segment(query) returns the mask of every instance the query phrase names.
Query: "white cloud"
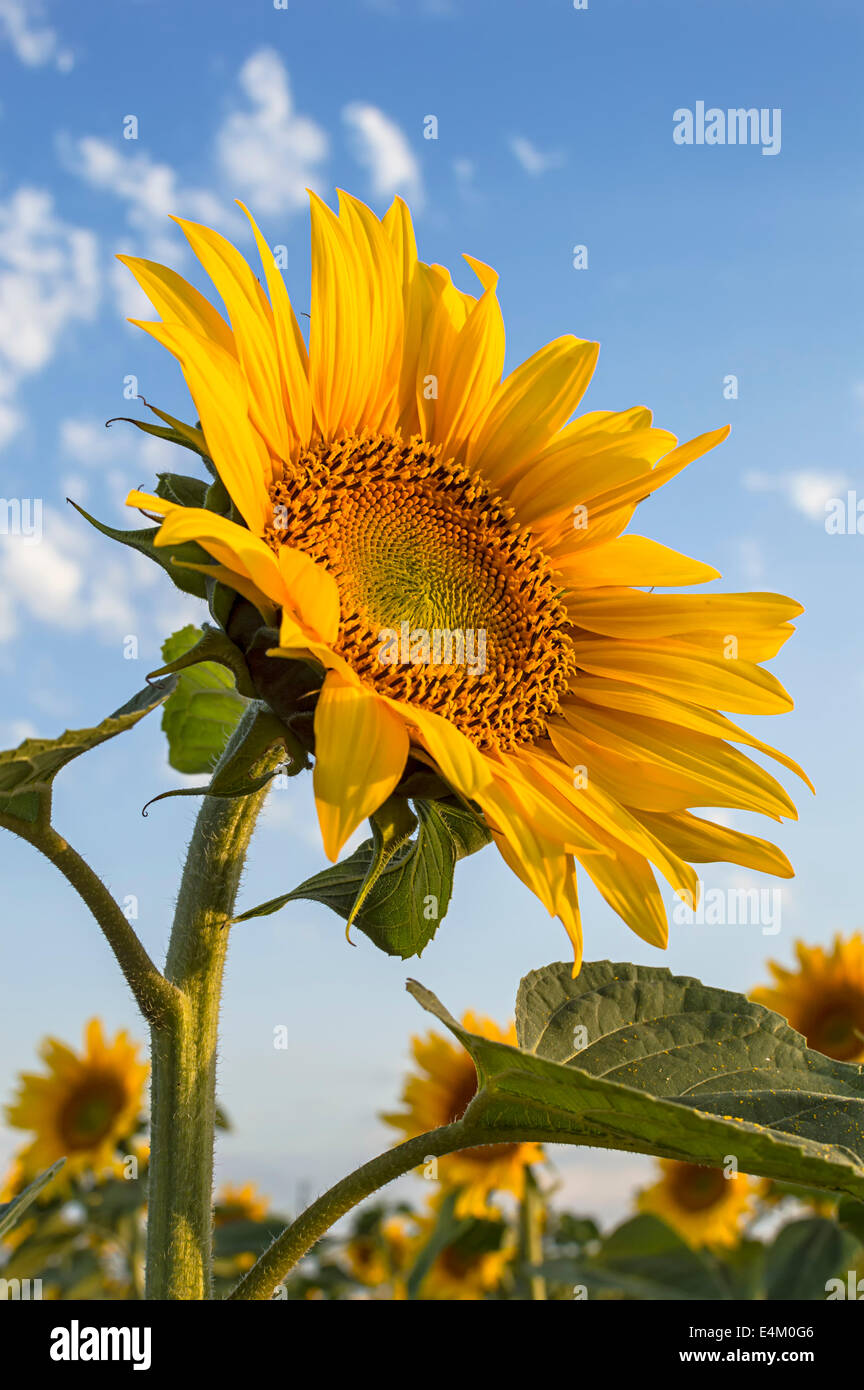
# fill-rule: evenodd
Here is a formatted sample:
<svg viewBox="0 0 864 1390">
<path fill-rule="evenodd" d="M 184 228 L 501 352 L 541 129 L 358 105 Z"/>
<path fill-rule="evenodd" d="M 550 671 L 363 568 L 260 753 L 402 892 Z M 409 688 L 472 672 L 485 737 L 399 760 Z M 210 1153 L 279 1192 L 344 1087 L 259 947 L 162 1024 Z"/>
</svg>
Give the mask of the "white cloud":
<svg viewBox="0 0 864 1390">
<path fill-rule="evenodd" d="M 118 645 L 130 634 L 146 640 L 154 633 L 160 636 L 187 621 L 201 621 L 202 606 L 176 591 L 154 563 L 96 534 L 81 517 L 73 514 L 68 518 L 54 508 L 44 508 L 42 534 L 38 540 L 11 534 L 0 534 L 0 593 L 5 601 L 0 608 L 0 642 L 12 639 L 22 627 L 38 621 L 61 632 L 85 632 Z"/>
<path fill-rule="evenodd" d="M 387 197 L 400 192 L 416 205 L 422 202 L 423 190 L 418 162 L 404 134 L 398 126 L 378 108 L 368 103 L 354 102 L 343 108 L 343 119 L 352 131 L 357 161 L 370 171 L 373 195 Z"/>
<path fill-rule="evenodd" d="M 45 190 L 20 186 L 0 207 L 0 447 L 10 439 L 23 422 L 14 398 L 22 378 L 42 370 L 57 352 L 64 331 L 72 322 L 94 319 L 101 292 L 96 238 L 90 231 L 64 223 L 56 213 L 52 196 Z"/>
<path fill-rule="evenodd" d="M 223 123 L 216 136 L 216 153 L 223 176 L 233 195 L 247 198 L 253 213 L 274 214 L 297 211 L 306 205 L 306 187 L 316 187 L 319 167 L 328 156 L 328 139 L 325 131 L 312 120 L 295 111 L 288 73 L 275 50 L 264 48 L 251 55 L 240 69 L 239 83 L 249 109 L 233 111 Z"/>
<path fill-rule="evenodd" d="M 110 193 L 126 205 L 129 228 L 144 236 L 150 254 L 176 254 L 171 234 L 170 213 L 210 223 L 220 223 L 233 216 L 230 206 L 207 190 L 185 185 L 171 166 L 154 160 L 146 151 L 138 150 L 132 141 L 119 145 L 95 136 L 75 138 L 62 137 L 59 143 L 61 155 L 68 168 L 92 187 Z"/>
<path fill-rule="evenodd" d="M 509 146 L 511 152 L 525 171 L 533 176 L 539 176 L 551 169 L 560 167 L 564 162 L 564 156 L 559 152 L 545 152 L 541 151 L 525 137 L 515 136 L 510 139 Z"/>
<path fill-rule="evenodd" d="M 813 471 L 798 471 L 774 476 L 753 471 L 744 477 L 744 486 L 748 491 L 780 494 L 791 507 L 810 520 L 824 523 L 827 502 L 845 491 L 850 483 L 846 475 L 821 473 Z"/>
<path fill-rule="evenodd" d="M 34 67 L 52 64 L 61 72 L 69 72 L 74 65 L 74 54 L 63 48 L 55 30 L 43 22 L 40 0 L 0 0 L 0 35 L 10 44 L 19 60 L 25 65 Z"/>
</svg>

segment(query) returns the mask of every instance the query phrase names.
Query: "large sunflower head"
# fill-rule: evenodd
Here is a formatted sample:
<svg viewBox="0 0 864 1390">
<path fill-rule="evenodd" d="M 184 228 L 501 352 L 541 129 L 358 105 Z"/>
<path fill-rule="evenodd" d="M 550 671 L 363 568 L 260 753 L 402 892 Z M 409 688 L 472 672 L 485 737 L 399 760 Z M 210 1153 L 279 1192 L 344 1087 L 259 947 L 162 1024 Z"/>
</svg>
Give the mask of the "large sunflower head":
<svg viewBox="0 0 864 1390">
<path fill-rule="evenodd" d="M 730 807 L 794 817 L 791 798 L 766 771 L 731 745 L 743 744 L 800 769 L 717 711 L 775 714 L 792 706 L 786 691 L 761 666 L 786 640 L 800 605 L 778 595 L 656 592 L 716 579 L 715 569 L 626 530 L 636 506 L 727 435 L 721 428 L 682 445 L 641 407 L 573 416 L 593 372 L 598 345 L 569 335 L 553 340 L 503 378 L 504 328 L 492 269 L 467 256 L 477 292 L 458 290 L 446 268 L 419 260 L 408 209 L 398 198 L 382 220 L 351 196 L 342 196 L 337 215 L 313 195 L 310 325 L 307 346 L 270 249 L 253 221 L 267 293 L 238 251 L 218 233 L 189 221 L 179 223 L 223 300 L 226 318 L 176 272 L 148 261 L 124 258 L 162 319 L 141 325 L 180 361 L 201 425 L 180 427 L 183 441 L 205 454 L 219 477 L 203 507 L 133 491 L 128 502 L 162 518 L 156 546 L 186 548 L 174 557 L 189 565 L 189 542 L 198 544 L 209 578 L 241 594 L 267 632 L 270 670 L 283 658 L 310 660 L 320 674 L 314 709 L 314 788 L 325 851 L 334 860 L 352 831 L 391 796 L 420 762 L 482 816 L 507 864 L 566 926 L 579 963 L 581 932 L 574 865 L 580 863 L 611 906 L 643 939 L 664 946 L 668 923 L 654 869 L 677 891 L 698 896 L 697 863 L 724 860 L 788 877 L 789 862 L 773 845 L 690 814 L 693 807 Z"/>
<path fill-rule="evenodd" d="M 695 1249 L 704 1246 L 729 1247 L 738 1243 L 743 1223 L 751 1215 L 758 1184 L 745 1175 L 726 1176 L 722 1170 L 673 1160 L 657 1160 L 660 1177 L 657 1182 L 637 1194 L 636 1204 L 639 1211 L 659 1216 Z"/>
<path fill-rule="evenodd" d="M 407 1139 L 461 1119 L 478 1089 L 477 1071 L 470 1055 L 457 1043 L 431 1030 L 424 1036 L 412 1039 L 412 1052 L 416 1066 L 406 1079 L 402 1094 L 404 1110 L 381 1117 L 389 1124 L 401 1131 L 402 1138 Z M 460 1189 L 455 1208 L 456 1217 L 485 1217 L 489 1214 L 488 1199 L 492 1192 L 508 1192 L 521 1199 L 524 1193 L 526 1168 L 544 1158 L 542 1147 L 535 1143 L 510 1143 L 478 1146 L 438 1159 L 438 1176 L 446 1187 Z M 513 1046 L 517 1043 L 515 1024 L 503 1030 L 491 1020 L 468 1011 L 463 1017 L 463 1026 L 471 1033 Z"/>
<path fill-rule="evenodd" d="M 100 1174 L 112 1169 L 121 1144 L 129 1144 L 138 1126 L 149 1066 L 139 1059 L 139 1048 L 123 1029 L 109 1042 L 97 1017 L 86 1024 L 83 1050 L 79 1054 L 55 1038 L 47 1038 L 39 1049 L 46 1071 L 21 1074 L 17 1097 L 6 1109 L 7 1122 L 15 1128 L 33 1132 L 33 1139 L 19 1154 L 21 1171 L 29 1180 L 61 1157 L 67 1160 L 61 1175 L 64 1180 L 90 1172 Z"/>
<path fill-rule="evenodd" d="M 859 931 L 844 939 L 837 933 L 831 951 L 821 947 L 809 947 L 800 941 L 795 944 L 798 969 L 789 969 L 774 961 L 767 962 L 775 981 L 772 985 L 755 988 L 750 995 L 753 1000 L 783 1015 L 792 1027 L 805 1037 L 810 1047 L 840 1061 L 849 1062 L 864 1062 L 864 936 Z"/>
</svg>

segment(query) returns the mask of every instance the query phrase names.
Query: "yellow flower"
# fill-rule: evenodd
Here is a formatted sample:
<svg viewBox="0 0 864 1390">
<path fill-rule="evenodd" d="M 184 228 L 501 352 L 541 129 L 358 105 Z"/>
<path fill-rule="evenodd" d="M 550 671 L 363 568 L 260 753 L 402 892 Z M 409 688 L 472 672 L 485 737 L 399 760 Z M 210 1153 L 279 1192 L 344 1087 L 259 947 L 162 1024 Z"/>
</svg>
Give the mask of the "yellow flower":
<svg viewBox="0 0 864 1390">
<path fill-rule="evenodd" d="M 750 998 L 783 1015 L 792 1027 L 805 1037 L 809 1046 L 835 1059 L 847 1062 L 864 1062 L 864 937 L 859 931 L 844 939 L 837 933 L 830 953 L 821 947 L 809 947 L 800 941 L 794 944 L 799 966 L 797 972 L 772 961 L 767 962 L 775 981 L 772 986 L 759 987 L 750 992 Z"/>
<path fill-rule="evenodd" d="M 269 1210 L 269 1199 L 258 1193 L 256 1184 L 250 1182 L 243 1185 L 224 1183 L 216 1195 L 214 1205 L 214 1223 L 217 1228 L 235 1221 L 253 1221 L 258 1222 L 264 1220 Z"/>
<path fill-rule="evenodd" d="M 434 1032 L 412 1039 L 412 1051 L 418 1070 L 407 1078 L 401 1097 L 407 1111 L 382 1116 L 385 1122 L 401 1130 L 404 1138 L 410 1138 L 460 1119 L 477 1090 L 477 1073 L 470 1055 L 458 1044 Z M 492 1191 L 513 1193 L 520 1200 L 524 1192 L 526 1167 L 544 1158 L 542 1147 L 535 1143 L 509 1143 L 479 1146 L 438 1159 L 439 1174 L 446 1186 L 460 1188 L 455 1215 L 483 1217 L 488 1215 L 487 1198 Z M 468 1011 L 462 1019 L 465 1028 L 484 1037 L 516 1046 L 515 1024 L 503 1031 L 491 1020 Z"/>
<path fill-rule="evenodd" d="M 21 1168 L 28 1180 L 63 1156 L 67 1161 L 59 1177 L 64 1181 L 87 1172 L 100 1173 L 111 1168 L 121 1141 L 129 1140 L 135 1130 L 143 1102 L 148 1066 L 138 1059 L 139 1048 L 124 1030 L 117 1033 L 112 1043 L 105 1039 L 100 1021 L 95 1017 L 86 1026 L 83 1052 L 79 1054 L 54 1038 L 45 1039 L 39 1051 L 48 1071 L 42 1074 L 22 1073 L 17 1098 L 6 1110 L 9 1125 L 35 1134 L 33 1139 L 19 1154 Z"/>
<path fill-rule="evenodd" d="M 399 1217 L 386 1218 L 376 1229 L 353 1235 L 345 1247 L 345 1257 L 354 1278 L 360 1283 L 371 1288 L 392 1287 L 394 1300 L 401 1301 L 405 1298 L 405 1276 L 416 1251 L 417 1240 L 406 1219 Z"/>
<path fill-rule="evenodd" d="M 637 1194 L 636 1204 L 639 1211 L 659 1216 L 693 1248 L 705 1246 L 733 1246 L 739 1241 L 741 1224 L 751 1212 L 758 1185 L 745 1174 L 726 1178 L 722 1170 L 678 1161 L 661 1159 L 657 1162 L 661 1173 L 659 1181 Z"/>
<path fill-rule="evenodd" d="M 269 1199 L 257 1192 L 257 1184 L 250 1182 L 243 1185 L 224 1183 L 214 1198 L 214 1228 L 220 1228 L 235 1222 L 261 1222 L 266 1218 L 270 1205 Z M 244 1251 L 228 1258 L 216 1261 L 216 1273 L 226 1273 L 251 1269 L 257 1257 L 254 1251 Z"/>
<path fill-rule="evenodd" d="M 480 1301 L 500 1285 L 507 1269 L 514 1257 L 516 1249 L 512 1235 L 503 1225 L 500 1212 L 489 1207 L 480 1223 L 464 1232 L 435 1256 L 419 1287 L 418 1294 L 423 1301 Z M 433 1233 L 440 1216 L 443 1194 L 438 1194 L 427 1201 L 427 1213 L 417 1217 L 419 1232 L 416 1255 Z M 489 1248 L 489 1231 L 493 1233 L 494 1248 Z"/>
<path fill-rule="evenodd" d="M 312 658 L 323 672 L 316 710 L 314 788 L 324 847 L 334 861 L 350 835 L 397 788 L 410 755 L 435 769 L 452 790 L 480 808 L 505 862 L 567 928 L 578 966 L 582 949 L 575 866 L 579 862 L 613 909 L 645 940 L 664 947 L 669 930 L 653 867 L 678 891 L 698 896 L 697 863 L 720 860 L 790 877 L 789 861 L 772 844 L 690 815 L 691 807 L 730 807 L 794 817 L 792 799 L 767 772 L 731 745 L 744 743 L 801 774 L 796 765 L 717 712 L 768 714 L 791 709 L 789 694 L 762 666 L 790 635 L 800 604 L 772 593 L 691 595 L 648 591 L 712 581 L 717 570 L 626 529 L 638 504 L 727 436 L 724 427 L 681 445 L 641 407 L 573 416 L 592 376 L 599 345 L 566 334 L 543 347 L 502 380 L 505 334 L 493 269 L 466 256 L 480 286 L 476 296 L 456 289 L 446 268 L 418 260 L 409 211 L 398 198 L 381 221 L 358 199 L 341 195 L 338 215 L 312 194 L 311 310 L 308 350 L 271 251 L 253 221 L 269 297 L 235 247 L 206 226 L 176 219 L 225 304 L 230 322 L 171 268 L 123 256 L 162 320 L 140 324 L 179 360 L 202 426 L 186 434 L 208 452 L 233 502 L 233 519 L 135 491 L 127 502 L 163 517 L 157 546 L 197 542 L 215 561 L 206 571 L 250 600 L 281 634 L 272 655 Z"/>
</svg>

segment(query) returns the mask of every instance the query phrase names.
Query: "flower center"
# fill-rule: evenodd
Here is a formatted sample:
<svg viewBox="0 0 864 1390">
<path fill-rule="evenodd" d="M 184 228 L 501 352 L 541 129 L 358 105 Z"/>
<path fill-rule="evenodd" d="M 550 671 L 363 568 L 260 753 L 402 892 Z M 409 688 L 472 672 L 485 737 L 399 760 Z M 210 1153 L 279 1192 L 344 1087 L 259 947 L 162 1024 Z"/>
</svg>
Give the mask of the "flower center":
<svg viewBox="0 0 864 1390">
<path fill-rule="evenodd" d="M 291 544 L 327 566 L 339 589 L 342 619 L 335 649 L 362 678 L 382 694 L 440 713 L 481 747 L 514 748 L 542 736 L 573 671 L 566 613 L 547 561 L 492 490 L 455 461 L 441 459 L 439 448 L 417 439 L 361 435 L 310 448 L 271 490 L 275 522 L 265 535 L 272 548 Z"/>
<path fill-rule="evenodd" d="M 117 1115 L 122 1111 L 126 1098 L 123 1088 L 114 1077 L 96 1077 L 84 1083 L 68 1097 L 61 1110 L 59 1118 L 59 1130 L 69 1150 L 89 1149 L 98 1144 L 110 1131 Z"/>
<path fill-rule="evenodd" d="M 808 1016 L 800 1030 L 804 1033 L 809 1046 L 836 1060 L 847 1061 L 859 1060 L 864 1054 L 864 998 L 857 990 L 851 989 L 839 991 Z"/>
<path fill-rule="evenodd" d="M 726 1195 L 726 1185 L 728 1181 L 721 1170 L 707 1168 L 697 1165 L 686 1164 L 674 1172 L 673 1185 L 675 1200 L 683 1210 L 696 1212 L 706 1210 L 719 1203 Z"/>
</svg>

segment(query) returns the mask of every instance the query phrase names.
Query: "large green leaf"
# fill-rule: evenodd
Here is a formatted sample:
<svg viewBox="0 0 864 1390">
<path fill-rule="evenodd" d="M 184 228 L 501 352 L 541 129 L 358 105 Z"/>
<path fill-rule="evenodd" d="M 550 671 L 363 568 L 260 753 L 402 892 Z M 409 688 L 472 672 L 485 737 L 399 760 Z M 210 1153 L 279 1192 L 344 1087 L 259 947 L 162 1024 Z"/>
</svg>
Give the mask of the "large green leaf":
<svg viewBox="0 0 864 1390">
<path fill-rule="evenodd" d="M 476 1063 L 481 1085 L 462 1119 L 470 1130 L 529 1134 L 539 1139 L 642 1152 L 719 1167 L 733 1155 L 739 1171 L 864 1196 L 864 1074 L 859 1067 L 834 1061 L 807 1048 L 805 1040 L 775 1014 L 743 997 L 658 968 L 600 962 L 586 965 L 574 981 L 569 964 L 559 963 L 531 973 L 522 983 L 517 1004 L 518 1048 L 467 1033 L 428 991 L 410 981 L 408 989 L 462 1041 Z"/>
<path fill-rule="evenodd" d="M 838 1274 L 844 1277 L 852 1259 L 859 1247 L 858 1241 L 832 1221 L 817 1217 L 810 1217 L 785 1225 L 767 1251 L 763 1298 L 788 1301 L 825 1299 L 827 1281 Z"/>
<path fill-rule="evenodd" d="M 0 812 L 34 823 L 47 813 L 50 806 L 51 785 L 58 772 L 73 759 L 131 727 L 152 710 L 165 701 L 175 689 L 177 677 L 170 675 L 147 687 L 94 728 L 67 731 L 54 740 L 26 739 L 16 749 L 0 752 Z"/>
<path fill-rule="evenodd" d="M 738 1296 L 738 1291 L 722 1263 L 711 1252 L 694 1250 L 673 1230 L 656 1216 L 646 1214 L 631 1218 L 609 1235 L 590 1256 L 553 1258 L 542 1265 L 539 1272 L 552 1283 L 583 1287 L 591 1298 L 604 1293 L 635 1299 L 674 1301 L 695 1300 L 728 1300 Z"/>
<path fill-rule="evenodd" d="M 455 862 L 488 844 L 489 834 L 474 812 L 455 801 L 418 801 L 413 802 L 419 822 L 415 838 L 404 843 L 388 860 L 369 886 L 377 855 L 384 850 L 377 837 L 366 841 L 344 861 L 310 878 L 292 891 L 240 914 L 236 922 L 272 913 L 294 900 L 309 899 L 326 905 L 345 921 L 350 920 L 384 952 L 404 959 L 422 953 L 446 914 L 451 897 Z M 355 905 L 362 892 L 362 905 L 355 911 Z"/>
<path fill-rule="evenodd" d="M 164 707 L 162 727 L 168 737 L 170 765 L 182 773 L 195 774 L 210 772 L 223 751 L 228 739 L 242 716 L 247 701 L 236 691 L 232 673 L 214 661 L 204 661 L 178 671 L 176 688 Z M 162 654 L 167 665 L 177 662 L 203 639 L 201 630 L 190 625 L 173 634 L 163 645 Z"/>
</svg>

